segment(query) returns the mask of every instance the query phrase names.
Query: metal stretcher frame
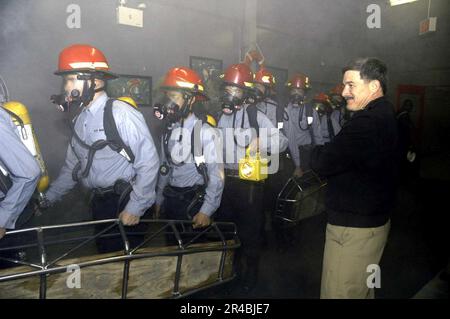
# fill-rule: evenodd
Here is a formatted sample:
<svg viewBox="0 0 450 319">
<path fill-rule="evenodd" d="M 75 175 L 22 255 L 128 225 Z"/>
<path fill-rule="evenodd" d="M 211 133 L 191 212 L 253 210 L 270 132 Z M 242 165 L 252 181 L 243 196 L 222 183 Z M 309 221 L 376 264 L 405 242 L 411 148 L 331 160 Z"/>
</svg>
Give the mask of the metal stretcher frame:
<svg viewBox="0 0 450 319">
<path fill-rule="evenodd" d="M 299 178 L 295 177 L 291 177 L 286 183 L 281 190 L 277 197 L 275 213 L 275 217 L 285 222 L 296 224 L 301 220 L 297 214 L 287 214 L 286 209 L 287 203 L 292 205 L 298 202 L 299 200 L 294 198 L 297 192 L 304 192 L 314 183 L 316 188 L 310 193 L 306 196 L 311 196 L 315 194 L 321 190 L 327 185 L 326 181 L 322 180 L 314 171 L 310 170 L 305 172 L 303 176 Z"/>
<path fill-rule="evenodd" d="M 28 232 L 36 232 L 37 238 L 37 244 L 24 245 L 0 248 L 0 252 L 9 250 L 27 248 L 38 246 L 40 258 L 40 264 L 31 263 L 20 260 L 0 257 L 1 260 L 5 260 L 15 264 L 29 266 L 37 270 L 3 276 L 0 277 L 0 283 L 17 279 L 35 276 L 40 276 L 39 299 L 46 299 L 47 287 L 47 275 L 67 272 L 67 265 L 59 267 L 56 263 L 96 239 L 115 236 L 118 234 L 104 234 L 117 226 L 119 227 L 120 235 L 124 245 L 124 255 L 109 257 L 91 261 L 77 263 L 80 268 L 123 261 L 124 267 L 122 282 L 121 298 L 126 300 L 129 279 L 130 261 L 138 259 L 167 256 L 177 256 L 177 261 L 172 298 L 181 298 L 195 293 L 233 280 L 236 276 L 234 270 L 229 278 L 224 278 L 225 259 L 227 252 L 239 248 L 241 244 L 237 234 L 236 224 L 229 222 L 214 222 L 203 230 L 194 233 L 189 231 L 188 227 L 192 225 L 192 221 L 164 220 L 155 220 L 143 219 L 139 223 L 154 224 L 165 224 L 134 248 L 130 249 L 128 237 L 122 223 L 117 219 L 110 219 L 106 220 L 91 221 L 67 224 L 37 227 L 6 232 L 6 235 L 10 235 Z M 211 252 L 213 251 L 222 251 L 221 255 L 217 279 L 214 283 L 199 288 L 195 288 L 182 293 L 179 289 L 182 261 L 184 255 L 193 254 L 201 252 Z M 94 235 L 50 242 L 44 242 L 44 234 L 46 230 L 77 227 L 110 223 L 110 225 L 100 232 Z M 167 234 L 166 230 L 169 230 L 168 234 L 173 234 L 177 240 L 178 250 L 152 253 L 137 253 L 137 251 L 159 235 L 163 233 Z M 83 242 L 51 261 L 47 259 L 46 245 L 57 244 L 79 240 Z M 218 236 L 220 240 L 215 242 L 221 242 L 221 247 L 190 247 L 199 238 L 207 234 L 213 234 Z M 185 243 L 182 238 L 181 234 L 196 234 L 193 238 Z M 234 244 L 229 244 L 225 236 L 230 235 Z M 229 227 L 230 231 L 225 232 L 221 229 Z M 136 235 L 141 233 L 132 233 Z"/>
</svg>

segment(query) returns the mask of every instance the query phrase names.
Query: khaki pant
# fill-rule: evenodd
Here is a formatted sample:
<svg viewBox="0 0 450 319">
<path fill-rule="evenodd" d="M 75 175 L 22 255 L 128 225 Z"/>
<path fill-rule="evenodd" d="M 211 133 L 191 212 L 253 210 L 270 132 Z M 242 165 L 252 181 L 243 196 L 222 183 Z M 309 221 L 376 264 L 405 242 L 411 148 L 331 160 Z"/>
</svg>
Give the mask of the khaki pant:
<svg viewBox="0 0 450 319">
<path fill-rule="evenodd" d="M 390 228 L 390 220 L 384 226 L 373 228 L 358 228 L 337 226 L 328 224 L 326 231 L 326 240 L 324 252 L 321 288 L 321 298 L 326 299 L 374 298 L 374 288 L 369 289 L 367 282 L 368 277 L 374 272 L 367 272 L 367 266 L 373 264 L 379 264 L 388 236 Z"/>
</svg>

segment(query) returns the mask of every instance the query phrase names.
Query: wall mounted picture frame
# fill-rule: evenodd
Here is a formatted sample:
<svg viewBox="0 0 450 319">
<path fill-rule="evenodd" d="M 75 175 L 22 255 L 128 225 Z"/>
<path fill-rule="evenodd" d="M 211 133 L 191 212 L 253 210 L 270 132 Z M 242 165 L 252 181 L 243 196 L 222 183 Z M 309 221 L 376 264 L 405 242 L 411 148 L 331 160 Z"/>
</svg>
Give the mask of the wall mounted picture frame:
<svg viewBox="0 0 450 319">
<path fill-rule="evenodd" d="M 120 74 L 117 79 L 109 80 L 107 84 L 107 88 L 106 90 L 109 97 L 113 98 L 117 98 L 125 96 L 129 96 L 135 100 L 139 107 L 147 107 L 152 105 L 152 76 L 125 75 Z"/>
<path fill-rule="evenodd" d="M 223 64 L 222 60 L 203 57 L 194 56 L 190 56 L 189 64 L 191 69 L 195 70 L 201 77 L 205 84 L 211 80 L 217 79 L 222 74 Z"/>
</svg>

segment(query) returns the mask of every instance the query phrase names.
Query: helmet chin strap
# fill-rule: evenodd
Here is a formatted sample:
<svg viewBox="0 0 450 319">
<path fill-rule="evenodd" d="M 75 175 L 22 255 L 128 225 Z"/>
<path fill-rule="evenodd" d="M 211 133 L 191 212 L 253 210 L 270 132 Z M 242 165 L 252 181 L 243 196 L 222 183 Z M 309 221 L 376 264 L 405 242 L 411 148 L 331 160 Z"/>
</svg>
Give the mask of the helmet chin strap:
<svg viewBox="0 0 450 319">
<path fill-rule="evenodd" d="M 179 138 L 179 142 L 181 142 L 183 138 L 183 133 L 184 121 L 190 113 L 191 111 L 191 106 L 190 108 L 191 101 L 193 96 L 188 94 L 184 94 L 184 102 L 181 108 L 180 107 L 181 125 L 181 132 Z"/>
<path fill-rule="evenodd" d="M 98 88 L 96 89 L 95 79 L 93 76 L 90 80 L 90 85 L 88 87 L 88 82 L 89 80 L 84 80 L 83 88 L 83 92 L 81 96 L 81 105 L 79 106 L 85 106 L 89 105 L 92 101 L 96 93 L 104 90 L 105 88 L 104 87 Z"/>
</svg>

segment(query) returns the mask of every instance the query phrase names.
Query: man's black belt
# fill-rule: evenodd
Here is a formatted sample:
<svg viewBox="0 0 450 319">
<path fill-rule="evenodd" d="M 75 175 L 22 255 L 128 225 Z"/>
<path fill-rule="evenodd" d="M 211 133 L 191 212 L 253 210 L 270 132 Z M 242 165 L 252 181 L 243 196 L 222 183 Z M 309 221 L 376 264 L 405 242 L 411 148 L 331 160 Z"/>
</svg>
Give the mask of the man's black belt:
<svg viewBox="0 0 450 319">
<path fill-rule="evenodd" d="M 101 188 L 95 188 L 91 189 L 91 192 L 96 196 L 104 196 L 110 194 L 115 193 L 114 188 L 114 186 L 109 186 L 111 187 Z"/>
<path fill-rule="evenodd" d="M 95 196 L 105 196 L 111 194 L 121 195 L 125 192 L 127 192 L 131 191 L 131 185 L 130 183 L 123 180 L 117 180 L 114 184 L 114 185 L 108 187 L 102 188 L 95 188 L 91 189 L 92 194 Z"/>
</svg>

